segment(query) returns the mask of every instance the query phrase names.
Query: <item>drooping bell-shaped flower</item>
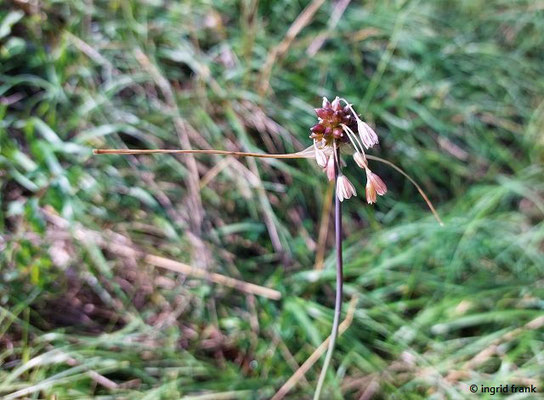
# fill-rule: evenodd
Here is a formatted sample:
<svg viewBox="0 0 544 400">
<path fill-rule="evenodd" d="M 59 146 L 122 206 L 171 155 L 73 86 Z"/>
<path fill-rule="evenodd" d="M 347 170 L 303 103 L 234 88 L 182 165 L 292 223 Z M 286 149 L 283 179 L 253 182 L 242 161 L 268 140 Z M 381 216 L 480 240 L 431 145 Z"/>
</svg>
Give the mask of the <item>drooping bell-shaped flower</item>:
<svg viewBox="0 0 544 400">
<path fill-rule="evenodd" d="M 370 126 L 361 120 L 357 118 L 357 129 L 361 140 L 366 149 L 373 147 L 374 145 L 378 143 L 378 136 Z"/>
<path fill-rule="evenodd" d="M 336 192 L 337 197 L 340 201 L 351 198 L 353 196 L 357 196 L 356 191 L 353 185 L 345 175 L 339 175 L 337 179 Z"/>
<path fill-rule="evenodd" d="M 329 158 L 327 163 L 325 167 L 325 171 L 328 179 L 330 181 L 334 180 L 335 176 L 335 164 L 334 155 L 331 155 Z"/>
<path fill-rule="evenodd" d="M 387 188 L 385 184 L 381 178 L 377 175 L 370 171 L 370 169 L 366 168 L 366 172 L 367 182 L 365 191 L 367 203 L 370 204 L 375 203 L 378 195 L 382 196 L 387 193 Z"/>
</svg>

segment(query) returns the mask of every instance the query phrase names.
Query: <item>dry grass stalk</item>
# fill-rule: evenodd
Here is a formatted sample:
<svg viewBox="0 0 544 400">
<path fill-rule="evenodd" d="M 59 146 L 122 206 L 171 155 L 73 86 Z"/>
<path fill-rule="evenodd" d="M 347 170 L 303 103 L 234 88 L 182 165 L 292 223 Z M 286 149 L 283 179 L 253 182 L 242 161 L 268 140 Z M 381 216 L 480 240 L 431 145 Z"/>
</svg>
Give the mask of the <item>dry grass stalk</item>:
<svg viewBox="0 0 544 400">
<path fill-rule="evenodd" d="M 304 27 L 308 25 L 315 14 L 325 1 L 326 0 L 313 0 L 301 13 L 292 24 L 281 42 L 269 52 L 259 80 L 261 83 L 259 87 L 259 93 L 262 95 L 268 90 L 270 78 L 273 66 L 277 59 L 279 59 L 286 53 L 294 39 Z"/>
<path fill-rule="evenodd" d="M 120 256 L 141 259 L 146 263 L 154 266 L 180 273 L 193 277 L 204 279 L 220 285 L 230 287 L 239 291 L 268 298 L 275 300 L 279 300 L 282 296 L 280 292 L 276 290 L 229 277 L 221 274 L 208 272 L 203 269 L 194 267 L 186 264 L 163 257 L 148 254 L 129 245 L 125 242 L 121 242 L 114 237 L 109 237 L 105 239 L 103 234 L 79 227 L 77 227 L 73 230 L 73 234 L 76 239 L 82 241 L 87 241 L 91 240 L 101 247 L 106 249 Z M 66 220 L 50 211 L 43 209 L 44 213 L 50 222 L 62 228 L 66 228 L 68 224 Z M 115 236 L 122 236 L 118 234 Z"/>
</svg>

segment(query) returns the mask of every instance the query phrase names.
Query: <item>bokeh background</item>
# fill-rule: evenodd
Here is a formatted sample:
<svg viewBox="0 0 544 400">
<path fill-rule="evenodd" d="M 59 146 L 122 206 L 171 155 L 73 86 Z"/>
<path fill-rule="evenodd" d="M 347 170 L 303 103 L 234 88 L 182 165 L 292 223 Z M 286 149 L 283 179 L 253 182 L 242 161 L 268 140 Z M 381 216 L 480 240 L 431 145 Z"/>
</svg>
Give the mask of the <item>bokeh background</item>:
<svg viewBox="0 0 544 400">
<path fill-rule="evenodd" d="M 261 160 L 214 156 L 92 156 L 92 148 L 209 148 L 277 153 L 298 151 L 310 145 L 308 134 L 322 97 L 345 96 L 380 135 L 381 145 L 371 153 L 397 163 L 421 184 L 446 223 L 439 227 L 412 185 L 394 170 L 374 162 L 373 169 L 387 181 L 390 192 L 373 207 L 364 203 L 364 176 L 349 159 L 347 173 L 360 195 L 344 203 L 345 309 L 352 322 L 339 340 L 324 398 L 369 399 L 474 399 L 468 385 L 533 384 L 544 393 L 544 166 L 544 5 L 543 1 L 477 0 L 441 1 L 256 1 L 3 0 L 0 7 L 0 395 L 7 399 L 269 399 L 328 336 L 332 319 L 335 278 L 330 186 L 315 163 L 305 160 Z M 310 399 L 322 362 L 321 358 L 285 396 L 291 399 Z M 216 273 L 213 283 L 197 274 Z"/>
</svg>

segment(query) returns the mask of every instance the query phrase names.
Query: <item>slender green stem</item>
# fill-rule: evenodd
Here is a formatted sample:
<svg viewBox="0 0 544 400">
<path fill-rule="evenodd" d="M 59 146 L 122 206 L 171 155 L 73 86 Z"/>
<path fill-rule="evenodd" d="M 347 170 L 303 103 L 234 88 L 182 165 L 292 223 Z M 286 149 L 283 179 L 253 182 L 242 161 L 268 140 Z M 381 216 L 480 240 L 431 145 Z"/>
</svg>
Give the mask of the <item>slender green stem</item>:
<svg viewBox="0 0 544 400">
<path fill-rule="evenodd" d="M 333 354 L 338 333 L 341 310 L 343 293 L 343 270 L 342 247 L 342 226 L 341 203 L 335 192 L 335 237 L 337 256 L 336 293 L 333 323 L 327 352 L 323 367 L 321 371 L 315 393 L 314 394 L 314 400 L 319 400 L 324 382 Z M 336 185 L 338 185 L 339 165 L 339 161 L 335 166 Z M 339 151 L 337 148 L 336 152 L 337 156 L 337 160 L 339 160 Z"/>
</svg>

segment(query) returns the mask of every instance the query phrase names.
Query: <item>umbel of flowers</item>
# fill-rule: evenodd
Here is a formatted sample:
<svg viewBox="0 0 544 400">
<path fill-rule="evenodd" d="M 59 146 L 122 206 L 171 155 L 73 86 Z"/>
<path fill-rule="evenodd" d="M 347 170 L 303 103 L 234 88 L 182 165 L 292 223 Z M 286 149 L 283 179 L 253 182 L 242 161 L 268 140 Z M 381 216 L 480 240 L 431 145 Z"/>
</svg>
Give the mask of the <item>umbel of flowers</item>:
<svg viewBox="0 0 544 400">
<path fill-rule="evenodd" d="M 340 158 L 341 151 L 343 147 L 352 145 L 355 152 L 353 157 L 357 165 L 365 170 L 367 181 L 365 191 L 366 199 L 369 204 L 375 203 L 378 195 L 383 196 L 387 191 L 387 187 L 380 177 L 371 171 L 364 152 L 378 143 L 378 136 L 370 126 L 361 120 L 351 105 L 345 99 L 336 97 L 331 103 L 327 98 L 323 98 L 322 107 L 315 109 L 319 122 L 310 129 L 311 133 L 310 137 L 314 142 L 315 158 L 318 165 L 323 168 L 329 180 L 333 180 L 335 176 L 335 165 L 338 172 L 338 177 L 336 189 L 336 194 L 341 201 L 357 195 L 354 185 L 343 174 L 341 169 L 342 165 Z"/>
</svg>

